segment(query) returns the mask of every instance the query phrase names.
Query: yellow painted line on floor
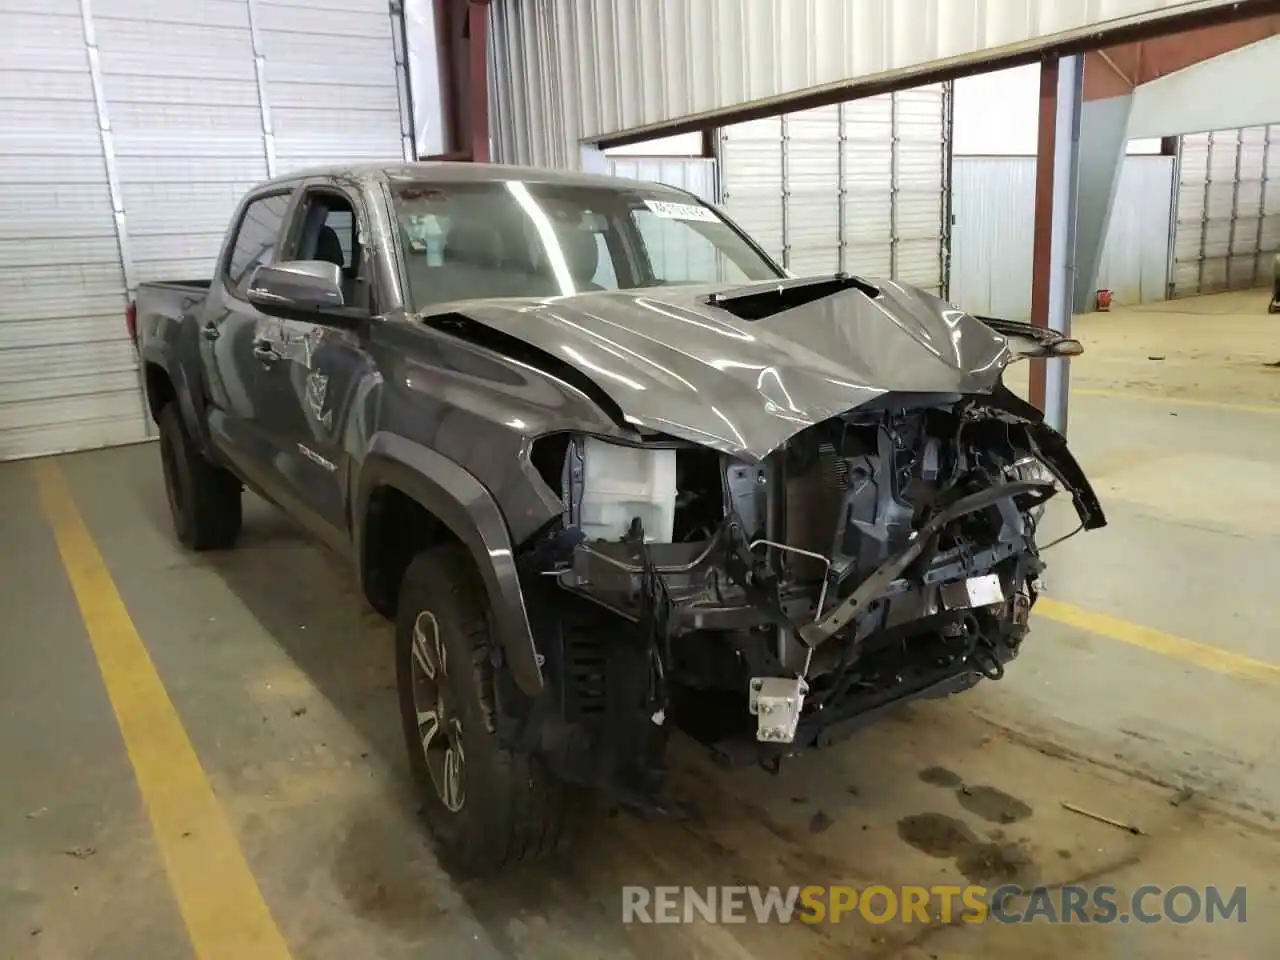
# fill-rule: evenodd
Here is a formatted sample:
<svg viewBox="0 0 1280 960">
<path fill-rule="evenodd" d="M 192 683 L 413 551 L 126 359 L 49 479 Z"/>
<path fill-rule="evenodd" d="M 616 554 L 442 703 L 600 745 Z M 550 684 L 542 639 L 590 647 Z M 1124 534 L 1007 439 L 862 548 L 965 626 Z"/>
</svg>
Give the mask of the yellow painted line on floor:
<svg viewBox="0 0 1280 960">
<path fill-rule="evenodd" d="M 1280 405 L 1252 404 L 1241 404 L 1182 397 L 1145 394 L 1132 391 L 1071 387 L 1069 392 L 1073 395 L 1078 395 L 1189 406 L 1194 406 L 1243 412 L 1280 415 Z"/>
<path fill-rule="evenodd" d="M 1266 662 L 1222 648 L 1178 636 L 1127 621 L 1111 615 L 1090 610 L 1042 595 L 1034 606 L 1034 614 L 1066 625 L 1167 656 L 1219 673 L 1271 684 L 1280 684 L 1280 665 Z"/>
<path fill-rule="evenodd" d="M 64 476 L 52 459 L 33 463 L 42 509 L 51 526 L 82 615 L 192 946 L 198 958 L 279 960 L 290 956 L 226 817 L 204 773 L 187 734 L 78 509 Z"/>
</svg>

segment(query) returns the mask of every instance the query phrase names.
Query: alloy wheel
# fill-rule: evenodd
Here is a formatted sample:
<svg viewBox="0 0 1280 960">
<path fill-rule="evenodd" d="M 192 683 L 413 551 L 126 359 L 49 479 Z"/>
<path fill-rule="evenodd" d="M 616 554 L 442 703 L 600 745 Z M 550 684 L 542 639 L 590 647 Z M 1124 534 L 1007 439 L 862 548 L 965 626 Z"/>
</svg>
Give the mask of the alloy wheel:
<svg viewBox="0 0 1280 960">
<path fill-rule="evenodd" d="M 412 689 L 419 737 L 430 777 L 440 800 L 450 812 L 459 813 L 465 802 L 465 759 L 462 741 L 462 722 L 448 682 L 448 666 L 446 650 L 436 619 L 430 611 L 423 611 L 415 618 L 412 640 Z"/>
</svg>

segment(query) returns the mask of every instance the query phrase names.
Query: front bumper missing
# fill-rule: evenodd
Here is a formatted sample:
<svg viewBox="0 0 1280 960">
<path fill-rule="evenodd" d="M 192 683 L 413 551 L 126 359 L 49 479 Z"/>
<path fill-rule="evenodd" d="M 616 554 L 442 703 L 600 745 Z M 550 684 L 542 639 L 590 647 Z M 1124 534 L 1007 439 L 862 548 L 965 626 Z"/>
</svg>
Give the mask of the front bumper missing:
<svg viewBox="0 0 1280 960">
<path fill-rule="evenodd" d="M 902 573 L 932 546 L 944 527 L 966 514 L 991 507 L 1003 500 L 1028 494 L 1043 503 L 1055 490 L 1053 483 L 1039 480 L 1013 482 L 988 488 L 966 496 L 937 514 L 914 533 L 908 545 L 878 568 L 844 600 L 823 617 L 798 629 L 800 640 L 812 650 L 849 625 L 869 604 L 883 596 Z"/>
</svg>

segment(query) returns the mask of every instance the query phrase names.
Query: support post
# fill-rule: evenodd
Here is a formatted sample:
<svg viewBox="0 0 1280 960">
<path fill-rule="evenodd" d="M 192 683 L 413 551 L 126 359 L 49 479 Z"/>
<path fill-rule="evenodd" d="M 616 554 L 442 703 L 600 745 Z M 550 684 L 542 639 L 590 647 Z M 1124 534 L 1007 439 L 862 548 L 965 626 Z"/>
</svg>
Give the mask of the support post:
<svg viewBox="0 0 1280 960">
<path fill-rule="evenodd" d="M 1083 103 L 1083 55 L 1078 54 L 1061 59 L 1059 68 L 1054 164 L 1054 185 L 1050 295 L 1049 328 L 1070 336 L 1073 314 L 1076 279 L 1076 245 L 1079 180 L 1081 116 Z M 1068 429 L 1069 360 L 1058 358 L 1046 362 L 1045 412 L 1048 423 L 1064 435 Z"/>
<path fill-rule="evenodd" d="M 1053 204 L 1053 158 L 1055 149 L 1059 62 L 1056 57 L 1041 63 L 1039 82 L 1039 99 L 1033 223 L 1031 322 L 1039 326 L 1048 326 Z M 1045 361 L 1032 360 L 1029 380 L 1029 401 L 1042 411 L 1045 406 Z"/>
<path fill-rule="evenodd" d="M 1072 55 L 1042 67 L 1033 264 L 1033 323 L 1070 335 L 1075 280 L 1075 240 L 1078 191 L 1080 119 L 1083 95 L 1083 56 Z M 1045 413 L 1048 424 L 1066 433 L 1069 383 L 1068 360 L 1034 361 L 1031 377 L 1031 401 Z"/>
<path fill-rule="evenodd" d="M 247 0 L 247 15 L 253 54 L 260 120 L 263 141 L 266 176 L 270 178 L 276 175 L 276 166 L 274 132 L 269 100 L 266 76 L 265 53 L 260 31 L 257 24 L 257 13 L 255 0 Z"/>
<path fill-rule="evenodd" d="M 490 161 L 487 44 L 489 0 L 471 0 L 468 7 L 469 99 L 469 116 L 470 150 L 473 161 L 481 163 Z"/>
</svg>

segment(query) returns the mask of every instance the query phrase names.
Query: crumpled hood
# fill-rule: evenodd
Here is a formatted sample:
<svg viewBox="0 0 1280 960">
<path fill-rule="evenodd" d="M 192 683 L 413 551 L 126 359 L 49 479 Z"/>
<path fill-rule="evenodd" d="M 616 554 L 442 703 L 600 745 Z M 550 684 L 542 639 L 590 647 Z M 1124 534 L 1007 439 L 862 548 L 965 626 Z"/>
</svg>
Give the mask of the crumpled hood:
<svg viewBox="0 0 1280 960">
<path fill-rule="evenodd" d="M 807 426 L 851 410 L 886 392 L 981 393 L 991 391 L 1011 357 L 1005 338 L 972 317 L 921 290 L 886 281 L 868 281 L 880 290 L 877 296 L 850 287 L 753 321 L 731 313 L 734 297 L 824 281 L 773 281 L 730 289 L 723 284 L 650 288 L 533 300 L 471 300 L 435 310 L 456 312 L 568 361 L 609 394 L 632 422 L 734 454 L 758 460 Z M 717 304 L 708 301 L 713 292 L 729 298 Z"/>
</svg>

